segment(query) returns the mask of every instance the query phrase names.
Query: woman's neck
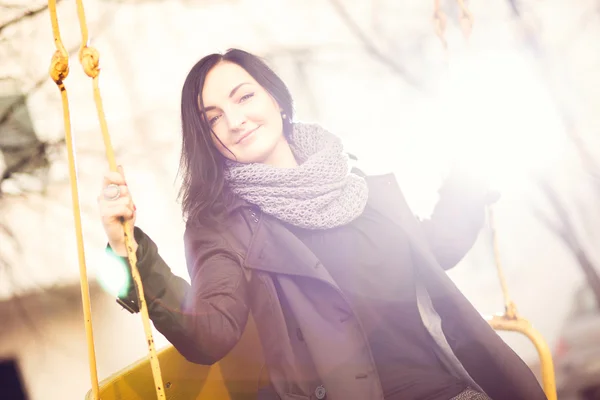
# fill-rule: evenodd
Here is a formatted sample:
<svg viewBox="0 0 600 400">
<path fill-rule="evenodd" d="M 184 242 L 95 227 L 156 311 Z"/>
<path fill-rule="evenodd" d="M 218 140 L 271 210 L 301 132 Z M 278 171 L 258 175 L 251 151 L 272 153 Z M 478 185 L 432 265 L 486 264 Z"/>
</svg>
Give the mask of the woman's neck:
<svg viewBox="0 0 600 400">
<path fill-rule="evenodd" d="M 298 166 L 298 163 L 293 153 L 289 144 L 285 138 L 282 138 L 278 143 L 264 163 L 278 168 L 293 168 Z"/>
</svg>

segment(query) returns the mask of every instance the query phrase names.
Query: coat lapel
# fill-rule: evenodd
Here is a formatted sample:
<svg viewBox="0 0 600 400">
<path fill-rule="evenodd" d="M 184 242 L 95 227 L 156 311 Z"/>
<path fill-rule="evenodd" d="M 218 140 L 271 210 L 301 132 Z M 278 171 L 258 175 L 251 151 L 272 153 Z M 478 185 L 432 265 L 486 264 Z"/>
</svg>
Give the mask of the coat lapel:
<svg viewBox="0 0 600 400">
<path fill-rule="evenodd" d="M 312 278 L 324 281 L 336 287 L 338 286 L 319 260 L 310 249 L 281 223 L 273 217 L 262 214 L 253 240 L 249 247 L 246 262 L 246 267 L 272 273 Z"/>
</svg>

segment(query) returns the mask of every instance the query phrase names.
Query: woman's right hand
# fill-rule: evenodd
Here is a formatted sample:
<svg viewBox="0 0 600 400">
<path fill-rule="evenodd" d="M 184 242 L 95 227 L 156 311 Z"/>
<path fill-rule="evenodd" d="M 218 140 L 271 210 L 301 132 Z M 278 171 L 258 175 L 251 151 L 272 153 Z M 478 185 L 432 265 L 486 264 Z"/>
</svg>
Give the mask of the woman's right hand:
<svg viewBox="0 0 600 400">
<path fill-rule="evenodd" d="M 123 220 L 127 221 L 131 231 L 129 236 L 133 239 L 133 250 L 137 251 L 137 244 L 134 239 L 133 230 L 136 214 L 136 210 L 124 176 L 123 168 L 119 165 L 118 172 L 110 171 L 105 174 L 103 180 L 102 191 L 98 197 L 98 202 L 99 210 L 103 226 L 108 239 L 109 244 L 113 251 L 120 256 L 127 256 L 122 223 Z M 114 185 L 118 185 L 118 189 Z"/>
</svg>

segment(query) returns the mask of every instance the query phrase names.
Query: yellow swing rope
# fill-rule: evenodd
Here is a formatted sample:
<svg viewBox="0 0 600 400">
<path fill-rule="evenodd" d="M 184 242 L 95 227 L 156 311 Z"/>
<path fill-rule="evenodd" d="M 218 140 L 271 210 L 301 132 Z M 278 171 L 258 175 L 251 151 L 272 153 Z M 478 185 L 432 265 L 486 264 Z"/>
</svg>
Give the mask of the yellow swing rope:
<svg viewBox="0 0 600 400">
<path fill-rule="evenodd" d="M 528 337 L 535 346 L 539 356 L 541 366 L 543 387 L 548 400 L 557 400 L 554 366 L 550 350 L 543 336 L 532 326 L 530 322 L 519 315 L 515 304 L 510 298 L 501 259 L 493 207 L 491 204 L 488 208 L 488 224 L 491 233 L 494 261 L 504 300 L 505 308 L 503 315 L 496 315 L 488 319 L 488 323 L 496 330 L 518 332 Z M 433 16 L 435 32 L 441 42 L 447 57 L 448 49 L 448 43 L 445 37 L 445 32 L 447 24 L 447 18 L 441 7 L 441 0 L 434 0 L 434 12 Z M 460 25 L 465 40 L 469 40 L 472 31 L 474 18 L 467 5 L 465 0 L 456 0 L 460 11 Z"/>
<path fill-rule="evenodd" d="M 77 174 L 75 160 L 75 151 L 71 129 L 68 96 L 64 82 L 69 72 L 69 56 L 61 39 L 56 8 L 56 0 L 48 0 L 52 28 L 56 50 L 52 57 L 49 75 L 57 85 L 61 94 L 69 168 L 74 220 L 78 250 L 78 256 L 85 329 L 88 348 L 90 375 L 92 386 L 93 400 L 100 400 L 91 315 L 91 307 L 83 240 L 77 181 Z M 78 16 L 82 39 L 79 54 L 79 59 L 84 71 L 93 81 L 93 94 L 105 146 L 106 155 L 111 171 L 117 171 L 117 167 L 104 112 L 99 86 L 99 52 L 94 48 L 88 46 L 88 30 L 82 0 L 76 0 Z M 134 284 L 139 298 L 140 311 L 148 346 L 149 357 L 153 375 L 157 397 L 160 400 L 165 398 L 160 368 L 155 347 L 141 280 L 137 266 L 136 254 L 133 250 L 129 223 L 123 221 L 124 236 Z"/>
<path fill-rule="evenodd" d="M 550 348 L 541 333 L 534 328 L 529 321 L 518 314 L 516 305 L 510 298 L 500 258 L 500 252 L 493 210 L 493 206 L 488 206 L 488 223 L 491 231 L 494 259 L 505 303 L 505 309 L 503 315 L 495 315 L 488 319 L 489 324 L 496 330 L 517 332 L 527 336 L 534 345 L 538 353 L 541 369 L 543 387 L 548 400 L 557 400 L 556 383 L 555 378 L 554 365 Z"/>
</svg>

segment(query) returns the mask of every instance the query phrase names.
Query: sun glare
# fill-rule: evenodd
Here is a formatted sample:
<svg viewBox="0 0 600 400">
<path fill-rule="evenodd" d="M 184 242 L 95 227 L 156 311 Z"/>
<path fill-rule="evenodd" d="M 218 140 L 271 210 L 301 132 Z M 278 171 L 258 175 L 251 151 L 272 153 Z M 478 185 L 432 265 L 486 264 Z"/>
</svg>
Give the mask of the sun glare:
<svg viewBox="0 0 600 400">
<path fill-rule="evenodd" d="M 439 122 L 446 127 L 437 129 L 440 134 L 434 140 L 450 157 L 490 182 L 491 186 L 503 192 L 517 190 L 534 173 L 540 173 L 559 159 L 564 145 L 564 130 L 558 110 L 550 91 L 531 60 L 515 53 L 490 53 L 458 58 L 451 63 L 446 79 L 441 86 L 434 105 L 440 116 Z"/>
</svg>

